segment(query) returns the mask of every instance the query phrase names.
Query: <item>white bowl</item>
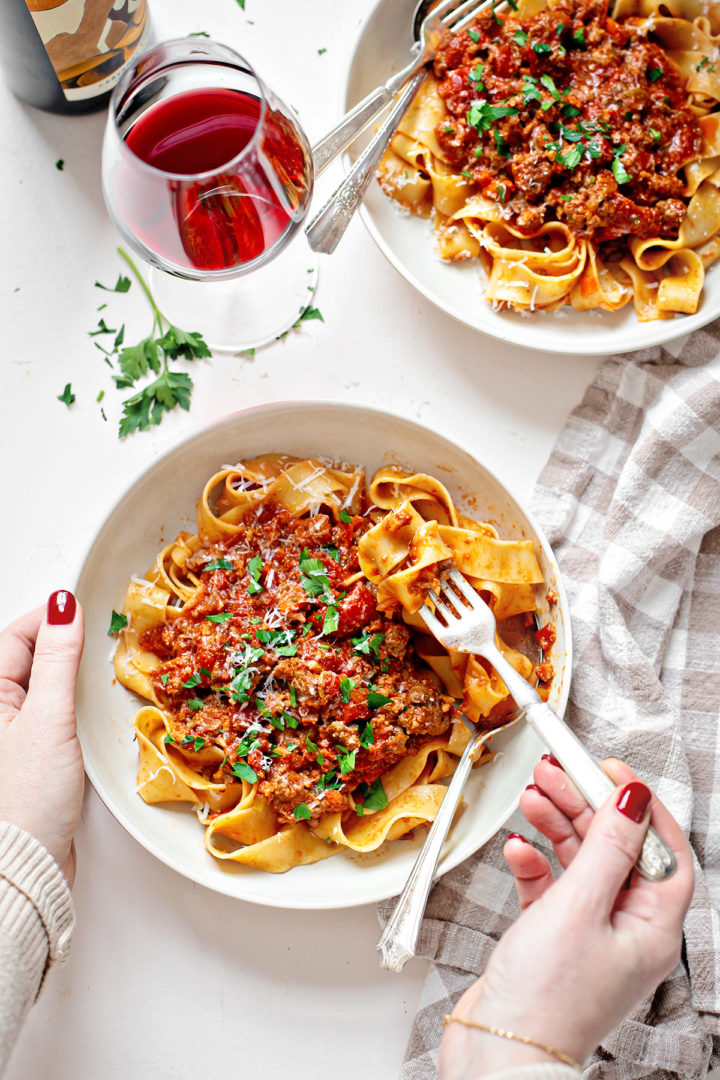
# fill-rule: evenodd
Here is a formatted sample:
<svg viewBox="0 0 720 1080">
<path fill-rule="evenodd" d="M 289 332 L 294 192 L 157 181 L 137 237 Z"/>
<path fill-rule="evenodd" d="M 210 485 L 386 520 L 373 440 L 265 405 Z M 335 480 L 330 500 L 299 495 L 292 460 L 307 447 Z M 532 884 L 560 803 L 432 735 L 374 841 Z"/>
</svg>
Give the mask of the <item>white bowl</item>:
<svg viewBox="0 0 720 1080">
<path fill-rule="evenodd" d="M 207 478 L 219 467 L 267 451 L 285 451 L 298 456 L 325 455 L 364 465 L 368 475 L 385 462 L 436 474 L 471 516 L 494 522 L 504 537 L 533 536 L 547 584 L 558 592 L 556 648 L 553 657 L 557 674 L 552 687 L 551 704 L 562 714 L 567 700 L 570 669 L 570 630 L 566 598 L 552 551 L 537 525 L 505 488 L 469 454 L 421 425 L 370 408 L 324 401 L 267 405 L 234 414 L 185 439 L 150 466 L 117 501 L 88 552 L 76 588 L 87 618 L 87 640 L 78 689 L 78 723 L 87 772 L 96 790 L 118 821 L 150 852 L 182 874 L 214 890 L 246 900 L 278 907 L 318 909 L 352 906 L 392 896 L 401 890 L 424 837 L 393 842 L 371 855 L 342 854 L 313 865 L 298 867 L 280 876 L 215 860 L 204 848 L 202 827 L 186 804 L 147 805 L 136 792 L 137 751 L 132 720 L 142 701 L 115 682 L 111 663 L 112 641 L 107 635 L 111 609 L 121 610 L 128 579 L 147 570 L 159 549 L 183 528 L 195 531 L 195 503 Z M 467 785 L 465 809 L 453 827 L 439 868 L 442 874 L 461 862 L 493 836 L 512 812 L 543 748 L 532 731 L 521 724 L 495 739 L 498 760 L 474 772 Z"/>
<path fill-rule="evenodd" d="M 435 241 L 430 221 L 412 216 L 383 194 L 373 179 L 359 214 L 376 244 L 401 275 L 424 296 L 455 319 L 490 336 L 531 349 L 563 354 L 603 355 L 644 348 L 675 339 L 707 324 L 720 313 L 720 263 L 708 270 L 698 313 L 694 315 L 680 315 L 668 320 L 638 322 L 632 302 L 617 312 L 594 311 L 580 312 L 566 306 L 554 312 L 523 313 L 494 310 L 484 298 L 477 259 L 457 264 L 442 261 L 435 253 Z M 411 26 L 416 0 L 379 0 L 362 27 L 348 73 L 343 105 L 344 112 L 408 63 L 412 41 Z M 351 153 L 357 154 L 366 142 L 366 137 L 358 140 Z"/>
</svg>

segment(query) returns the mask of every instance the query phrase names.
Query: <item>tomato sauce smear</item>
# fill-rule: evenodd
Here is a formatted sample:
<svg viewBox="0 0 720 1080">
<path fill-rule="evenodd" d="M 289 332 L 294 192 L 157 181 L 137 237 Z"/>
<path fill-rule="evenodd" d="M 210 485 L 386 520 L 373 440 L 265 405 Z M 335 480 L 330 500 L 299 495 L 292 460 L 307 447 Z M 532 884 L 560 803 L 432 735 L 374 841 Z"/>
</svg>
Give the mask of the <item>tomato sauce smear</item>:
<svg viewBox="0 0 720 1080">
<path fill-rule="evenodd" d="M 415 652 L 410 634 L 401 620 L 378 613 L 374 588 L 360 574 L 356 541 L 373 523 L 372 518 L 358 514 L 338 523 L 322 511 L 297 518 L 281 506 L 266 504 L 246 514 L 233 538 L 205 546 L 188 559 L 188 569 L 201 581 L 195 594 L 173 619 L 143 635 L 141 643 L 161 660 L 151 679 L 161 707 L 172 717 L 171 739 L 192 752 L 218 747 L 224 758 L 206 765 L 200 752 L 197 767 L 219 782 L 254 781 L 281 822 L 315 821 L 325 813 L 348 810 L 351 802 L 380 810 L 386 797 L 380 779 L 391 766 L 449 728 L 456 715 L 456 701 L 438 689 L 437 679 Z"/>
<path fill-rule="evenodd" d="M 619 238 L 630 236 L 676 238 L 686 211 L 684 180 L 677 173 L 684 164 L 702 154 L 703 136 L 695 114 L 690 110 L 679 67 L 653 39 L 648 20 L 630 18 L 618 23 L 609 18 L 604 0 L 558 0 L 532 17 L 487 11 L 468 28 L 448 37 L 437 53 L 434 69 L 449 117 L 434 129 L 439 143 L 453 168 L 472 180 L 482 194 L 502 205 L 502 218 L 523 234 L 533 234 L 547 221 L 563 221 L 575 235 L 606 245 L 609 256 Z"/>
</svg>

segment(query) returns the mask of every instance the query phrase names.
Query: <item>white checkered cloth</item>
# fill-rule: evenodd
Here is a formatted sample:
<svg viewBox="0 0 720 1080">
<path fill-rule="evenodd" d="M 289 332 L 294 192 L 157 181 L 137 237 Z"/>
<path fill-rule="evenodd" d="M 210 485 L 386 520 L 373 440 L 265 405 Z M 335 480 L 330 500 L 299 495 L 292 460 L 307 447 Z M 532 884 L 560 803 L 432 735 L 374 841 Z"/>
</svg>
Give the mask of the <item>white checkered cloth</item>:
<svg viewBox="0 0 720 1080">
<path fill-rule="evenodd" d="M 622 757 L 654 788 L 690 836 L 696 856 L 697 885 L 687 920 L 682 964 L 647 1001 L 610 1034 L 586 1065 L 585 1076 L 594 1080 L 701 1078 L 719 1061 L 712 1048 L 720 1033 L 720 921 L 711 897 L 720 893 L 720 610 L 720 322 L 670 352 L 658 348 L 606 362 L 567 425 L 540 478 L 534 504 L 558 559 L 568 592 L 574 637 L 574 663 L 567 719 L 594 755 Z M 501 852 L 509 832 L 521 829 L 547 851 L 545 840 L 531 834 L 519 814 L 475 856 L 443 877 L 432 892 L 420 937 L 419 954 L 432 960 L 402 1071 L 402 1080 L 435 1080 L 442 1019 L 485 966 L 497 939 L 519 914 L 513 883 Z M 384 920 L 395 906 L 392 900 L 379 907 Z"/>
</svg>

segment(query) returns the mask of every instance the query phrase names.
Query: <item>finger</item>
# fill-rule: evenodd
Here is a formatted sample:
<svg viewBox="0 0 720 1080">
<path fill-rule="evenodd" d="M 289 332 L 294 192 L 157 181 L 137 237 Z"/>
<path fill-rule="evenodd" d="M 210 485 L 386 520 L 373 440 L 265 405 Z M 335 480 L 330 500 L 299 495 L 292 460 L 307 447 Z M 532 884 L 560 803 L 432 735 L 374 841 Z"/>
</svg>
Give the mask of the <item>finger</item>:
<svg viewBox="0 0 720 1080">
<path fill-rule="evenodd" d="M 0 718 L 7 723 L 23 703 L 31 668 L 36 637 L 45 610 L 41 607 L 20 617 L 0 634 Z"/>
<path fill-rule="evenodd" d="M 672 814 L 654 794 L 651 805 L 651 824 L 674 854 L 677 862 L 677 868 L 672 877 L 662 882 L 649 882 L 638 874 L 633 875 L 632 888 L 623 894 L 621 906 L 640 917 L 663 921 L 667 927 L 680 929 L 691 900 L 694 886 L 694 872 L 692 854 L 688 841 Z M 610 758 L 603 761 L 603 767 L 616 784 L 626 784 L 638 779 L 630 767 L 618 759 Z"/>
<path fill-rule="evenodd" d="M 39 627 L 26 702 L 21 715 L 24 721 L 45 725 L 50 723 L 54 730 L 60 731 L 65 724 L 72 735 L 75 729 L 75 686 L 84 638 L 84 623 L 82 610 L 68 590 L 60 590 L 49 597 L 45 614 Z"/>
<path fill-rule="evenodd" d="M 577 902 L 594 917 L 607 920 L 618 902 L 618 896 L 639 857 L 652 809 L 653 793 L 641 781 L 634 779 L 615 790 L 596 813 L 578 854 L 563 879 L 565 887 L 577 889 Z M 685 901 L 687 891 L 689 850 L 679 827 L 666 811 L 659 814 L 658 823 L 668 834 L 667 840 L 677 847 L 680 858 L 678 873 L 665 883 L 648 883 L 636 875 L 633 887 L 641 890 L 641 897 L 647 897 L 647 889 L 654 890 L 648 902 L 657 915 L 657 898 L 662 895 L 668 910 L 663 918 L 668 925 L 677 923 L 678 914 Z M 692 888 L 692 864 L 689 860 L 690 886 Z M 664 895 L 656 892 L 664 886 L 669 886 Z"/>
<path fill-rule="evenodd" d="M 524 910 L 537 900 L 553 883 L 554 879 L 551 867 L 546 857 L 536 849 L 521 834 L 511 834 L 505 844 L 503 854 L 514 877 L 520 908 Z"/>
<path fill-rule="evenodd" d="M 563 868 L 567 868 L 577 853 L 581 844 L 581 839 L 574 827 L 573 823 L 536 784 L 525 790 L 520 800 L 520 808 L 528 823 L 544 835 L 551 843 L 558 859 Z"/>
<path fill-rule="evenodd" d="M 593 817 L 593 812 L 586 800 L 570 778 L 559 765 L 553 765 L 547 756 L 536 765 L 534 771 L 536 783 L 559 810 L 572 821 L 575 830 L 581 838 L 585 835 Z"/>
</svg>

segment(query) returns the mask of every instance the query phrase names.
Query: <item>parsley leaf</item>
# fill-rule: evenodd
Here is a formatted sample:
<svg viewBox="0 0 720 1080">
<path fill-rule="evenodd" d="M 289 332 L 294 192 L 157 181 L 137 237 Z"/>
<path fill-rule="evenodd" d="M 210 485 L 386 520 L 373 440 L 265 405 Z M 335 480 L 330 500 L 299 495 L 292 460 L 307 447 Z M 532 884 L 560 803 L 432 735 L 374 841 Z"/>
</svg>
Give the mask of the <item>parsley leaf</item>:
<svg viewBox="0 0 720 1080">
<path fill-rule="evenodd" d="M 538 57 L 552 53 L 552 46 L 543 42 L 532 42 L 532 49 Z"/>
<path fill-rule="evenodd" d="M 336 562 L 340 560 L 340 554 L 339 550 L 335 544 L 328 544 L 323 546 L 323 550 Z"/>
<path fill-rule="evenodd" d="M 250 783 L 253 784 L 257 782 L 258 778 L 257 774 L 247 762 L 239 761 L 232 766 L 232 772 L 235 777 L 241 780 L 245 780 Z"/>
<path fill-rule="evenodd" d="M 479 41 L 480 34 L 479 31 L 468 29 L 467 32 L 468 35 L 476 45 Z"/>
<path fill-rule="evenodd" d="M 67 383 L 64 388 L 62 394 L 57 396 L 57 399 L 69 407 L 76 401 L 76 395 L 72 392 L 71 383 Z"/>
<path fill-rule="evenodd" d="M 573 42 L 579 47 L 585 49 L 586 47 L 586 42 L 584 34 L 584 28 L 580 27 L 573 32 L 572 37 Z"/>
<path fill-rule="evenodd" d="M 517 115 L 519 109 L 500 105 L 492 105 L 483 99 L 471 106 L 467 114 L 467 121 L 470 126 L 475 127 L 478 133 L 489 130 L 494 121 L 503 117 Z"/>
<path fill-rule="evenodd" d="M 343 747 L 337 746 L 338 762 L 341 775 L 345 775 L 353 770 L 355 766 L 356 751 L 350 751 Z"/>
<path fill-rule="evenodd" d="M 131 279 L 119 273 L 115 286 L 111 287 L 104 285 L 96 280 L 95 286 L 105 291 L 120 293 L 124 293 L 128 292 L 131 286 Z"/>
<path fill-rule="evenodd" d="M 123 403 L 123 413 L 119 427 L 119 434 L 121 438 L 138 430 L 144 430 L 161 422 L 164 413 L 170 411 L 179 405 L 183 410 L 188 411 L 192 389 L 192 381 L 187 374 L 165 370 L 160 377 L 140 392 Z"/>
<path fill-rule="evenodd" d="M 116 612 L 113 608 L 109 628 L 107 632 L 108 637 L 117 633 L 128 625 L 128 619 L 126 615 Z"/>
<path fill-rule="evenodd" d="M 301 802 L 298 806 L 294 808 L 293 813 L 294 817 L 298 820 L 307 820 L 311 818 L 312 814 L 305 802 Z"/>
<path fill-rule="evenodd" d="M 392 698 L 383 694 L 371 685 L 368 688 L 367 703 L 370 708 L 377 709 L 391 702 Z"/>
<path fill-rule="evenodd" d="M 341 521 L 346 524 L 352 523 L 353 519 L 352 515 L 348 514 L 345 510 L 340 510 L 339 515 Z"/>
<path fill-rule="evenodd" d="M 571 170 L 575 168 L 580 162 L 582 158 L 583 150 L 578 146 L 574 146 L 572 149 L 565 153 L 556 152 L 555 158 L 556 162 Z"/>
<path fill-rule="evenodd" d="M 221 624 L 227 622 L 234 617 L 232 612 L 224 612 L 222 613 L 213 614 L 205 616 L 206 619 L 211 622 Z"/>
<path fill-rule="evenodd" d="M 518 46 L 523 47 L 527 44 L 528 40 L 528 33 L 519 27 L 512 39 Z"/>
<path fill-rule="evenodd" d="M 360 735 L 360 744 L 362 748 L 367 748 L 374 743 L 374 734 L 371 722 L 367 721 L 365 727 Z"/>
<path fill-rule="evenodd" d="M 329 605 L 326 609 L 321 632 L 324 635 L 337 631 L 339 622 L 339 611 L 337 607 Z"/>
<path fill-rule="evenodd" d="M 377 633 L 371 636 L 367 631 L 363 631 L 361 635 L 349 638 L 355 651 L 362 654 L 368 655 L 372 654 L 379 661 L 379 647 L 385 638 L 385 634 Z"/>
<path fill-rule="evenodd" d="M 228 558 L 220 558 L 220 559 L 209 562 L 202 568 L 202 572 L 208 572 L 218 570 L 230 570 L 234 569 L 234 564 Z"/>
<path fill-rule="evenodd" d="M 647 75 L 649 81 L 656 82 L 664 73 L 662 67 L 655 67 L 650 69 Z"/>
<path fill-rule="evenodd" d="M 185 682 L 181 683 L 184 688 L 191 689 L 201 684 L 202 680 L 199 674 L 195 671 Z"/>
<path fill-rule="evenodd" d="M 189 709 L 193 711 L 198 711 L 202 709 L 204 702 L 200 699 L 195 698 L 188 700 L 187 704 Z"/>
<path fill-rule="evenodd" d="M 341 700 L 347 704 L 350 700 L 350 695 L 356 684 L 353 679 L 346 677 L 341 680 L 340 687 L 340 692 Z"/>
<path fill-rule="evenodd" d="M 312 597 L 324 596 L 332 601 L 332 589 L 327 575 L 325 566 L 320 558 L 310 558 L 307 549 L 303 549 L 299 562 L 301 577 L 300 582 L 306 593 Z"/>
<path fill-rule="evenodd" d="M 372 785 L 362 784 L 356 789 L 363 799 L 362 805 L 364 810 L 380 810 L 386 808 L 388 804 L 388 800 L 380 779 L 377 779 Z"/>
<path fill-rule="evenodd" d="M 250 581 L 248 588 L 248 595 L 255 595 L 264 591 L 262 585 L 258 582 L 263 568 L 262 558 L 259 556 L 254 556 L 247 562 L 247 570 Z"/>
<path fill-rule="evenodd" d="M 169 673 L 165 673 L 160 676 L 160 680 L 164 688 L 165 687 L 166 687 L 169 677 Z"/>
<path fill-rule="evenodd" d="M 625 144 L 622 144 L 616 151 L 611 166 L 614 177 L 619 185 L 630 181 L 631 177 L 626 170 L 620 159 L 625 150 Z"/>
</svg>

